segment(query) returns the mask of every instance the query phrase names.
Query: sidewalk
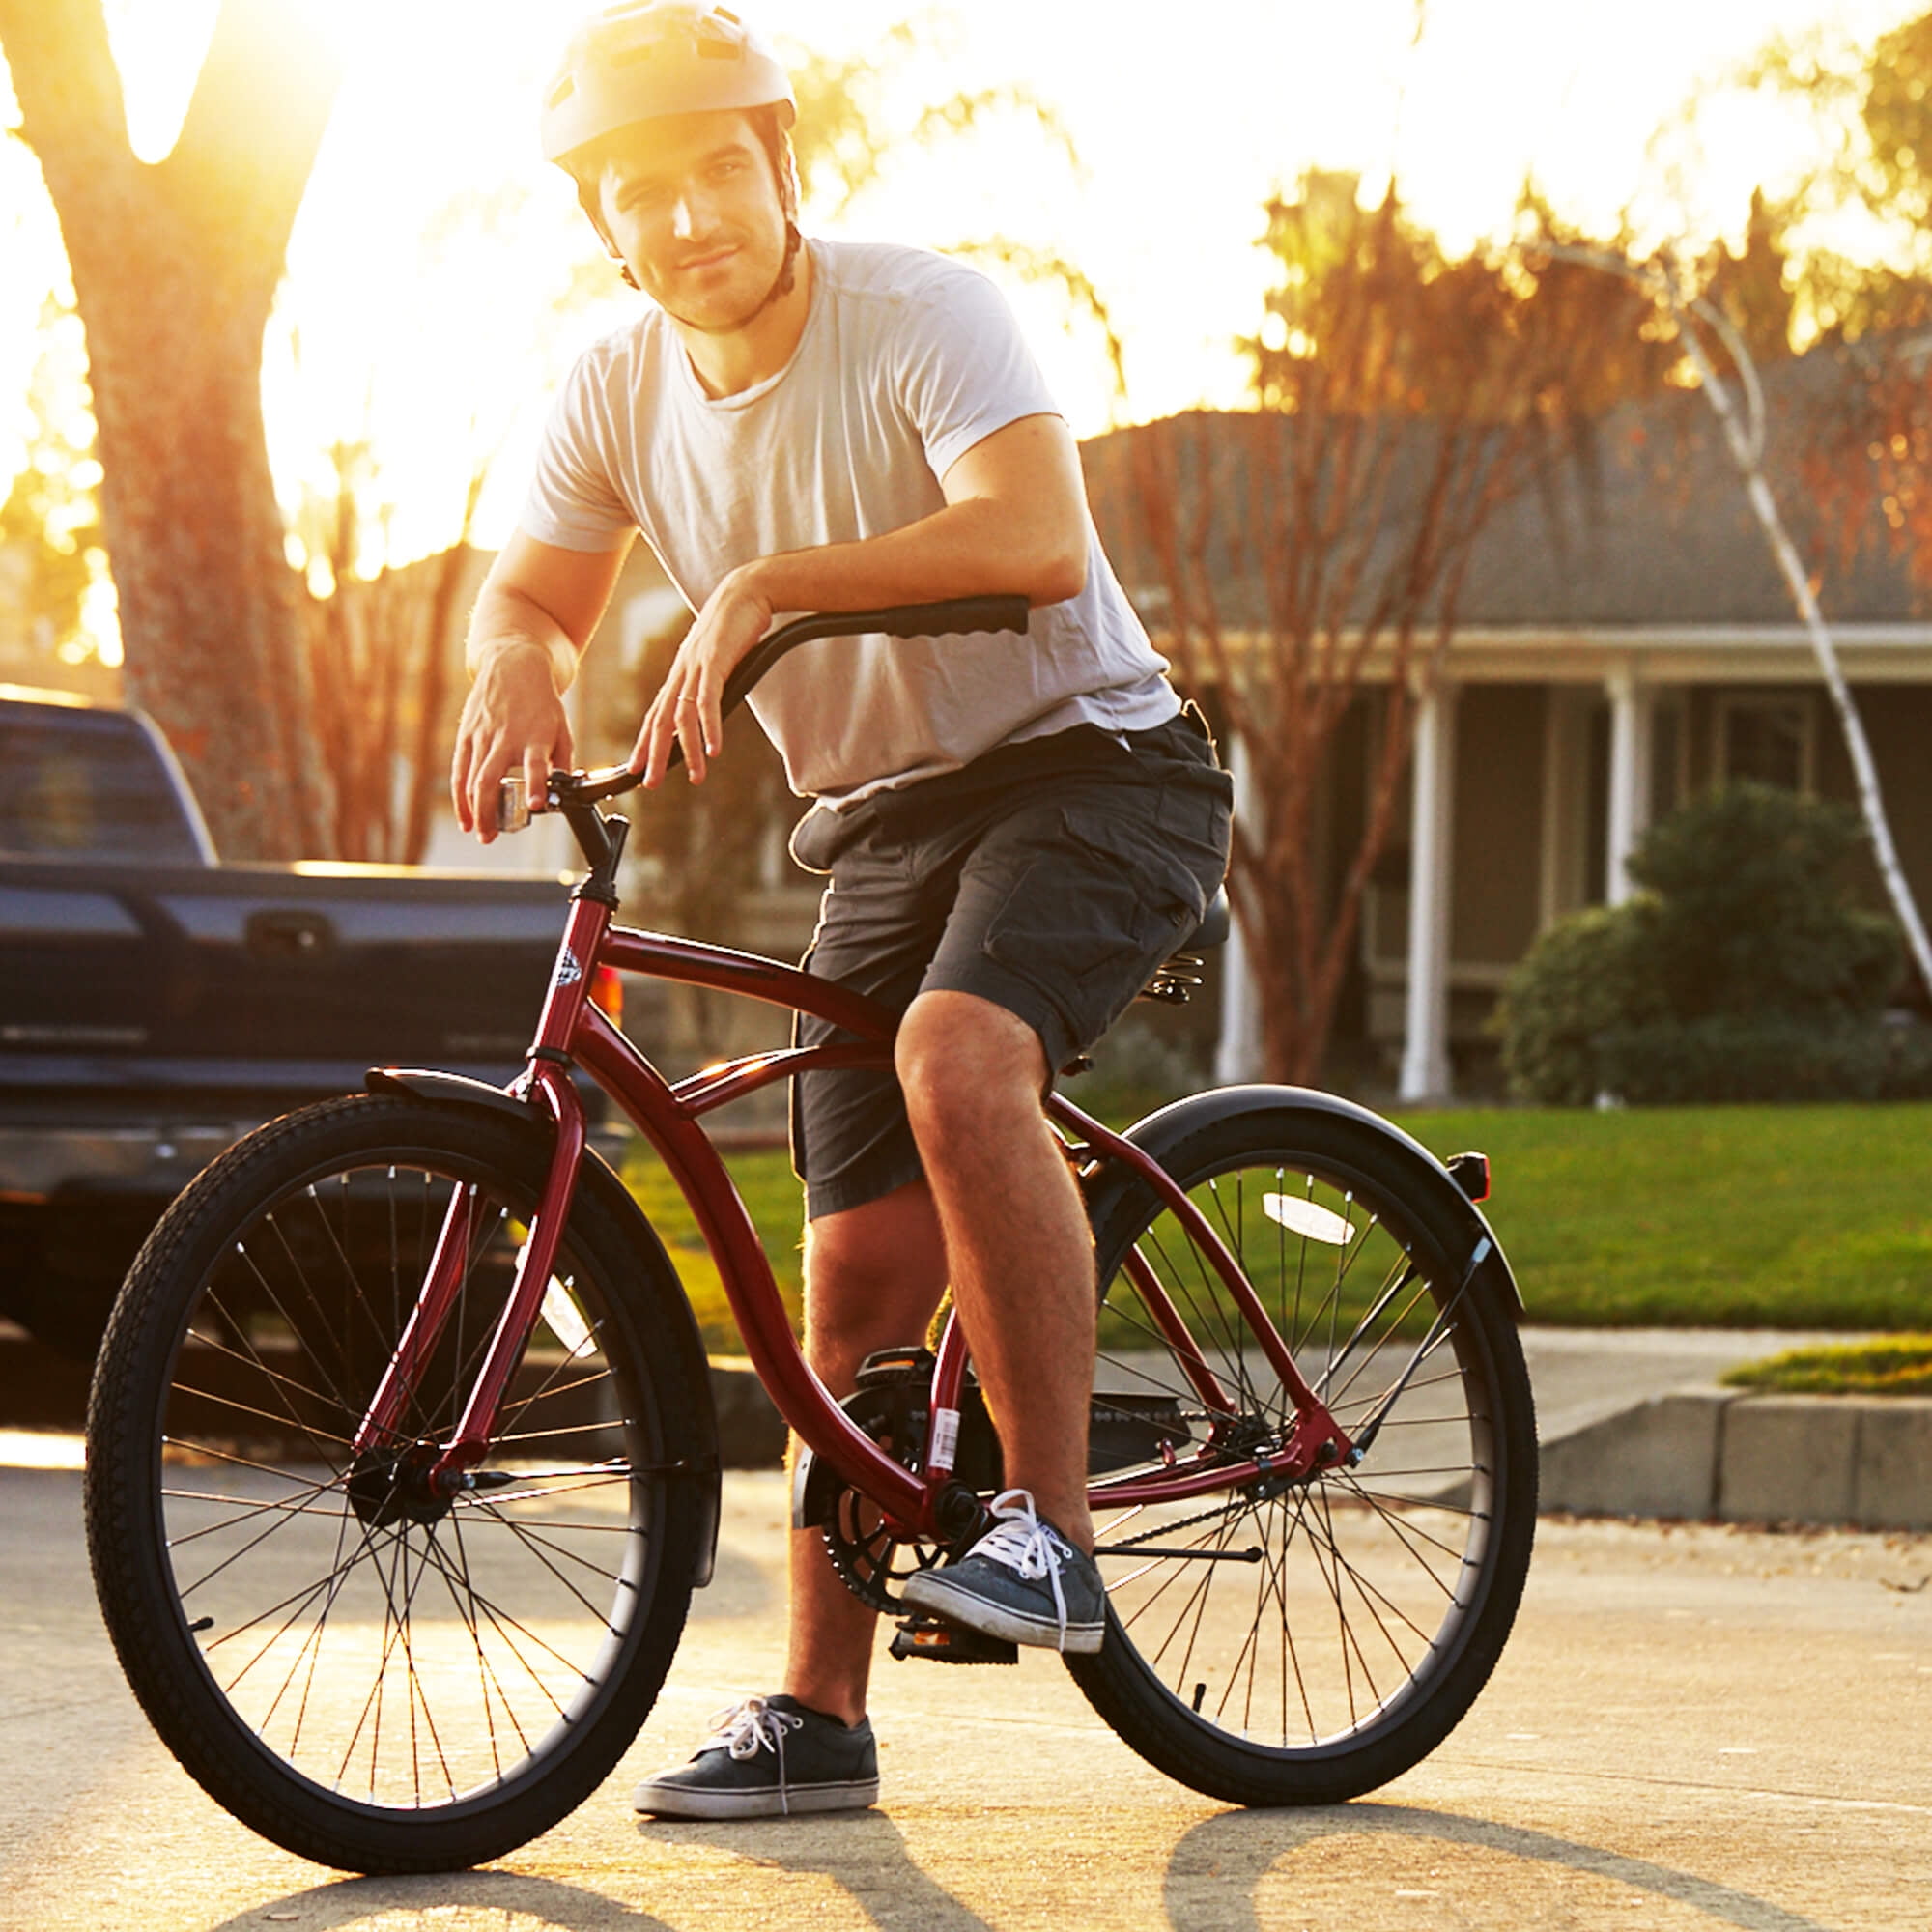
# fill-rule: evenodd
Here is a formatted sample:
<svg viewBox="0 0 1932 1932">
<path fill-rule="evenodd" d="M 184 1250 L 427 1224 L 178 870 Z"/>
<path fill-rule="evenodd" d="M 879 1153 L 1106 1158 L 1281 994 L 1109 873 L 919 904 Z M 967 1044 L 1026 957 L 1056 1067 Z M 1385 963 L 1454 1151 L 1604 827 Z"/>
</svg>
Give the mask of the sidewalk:
<svg viewBox="0 0 1932 1932">
<path fill-rule="evenodd" d="M 1717 1385 L 1727 1368 L 1797 1347 L 1854 1338 L 1848 1335 L 1778 1330 L 1579 1329 L 1529 1325 L 1522 1330 L 1543 1443 L 1542 1498 L 1545 1511 L 1754 1522 L 1813 1522 L 1875 1528 L 1932 1528 L 1932 1399 L 1747 1395 Z M 87 1371 L 38 1347 L 10 1324 L 0 1323 L 0 1429 L 79 1430 L 84 1414 Z M 732 1468 L 774 1468 L 782 1458 L 784 1432 L 748 1362 L 718 1356 L 710 1365 L 724 1461 Z"/>
<path fill-rule="evenodd" d="M 166 1755 L 125 1688 L 92 1601 L 73 1472 L 6 1470 L 0 1495 L 0 1926 L 34 1932 L 374 1932 L 375 1927 L 483 1932 L 540 1926 L 565 1932 L 1238 1932 L 1307 1926 L 1421 1932 L 1562 1927 L 1601 1932 L 1892 1932 L 1926 1926 L 1932 1891 L 1932 1540 L 1822 1534 L 1804 1543 L 1736 1529 L 1556 1520 L 1543 1527 L 1522 1610 L 1491 1687 L 1444 1746 L 1370 1800 L 1296 1812 L 1231 1809 L 1160 1777 L 1104 1730 L 1057 1661 L 1038 1651 L 1006 1671 L 881 1662 L 871 1696 L 885 1786 L 881 1807 L 862 1814 L 729 1824 L 640 1823 L 627 1802 L 638 1777 L 685 1756 L 721 1703 L 777 1684 L 783 1662 L 785 1482 L 776 1470 L 727 1476 L 717 1581 L 696 1596 L 670 1680 L 619 1773 L 556 1830 L 484 1871 L 420 1878 L 341 1879 L 277 1851 L 216 1810 Z"/>
</svg>

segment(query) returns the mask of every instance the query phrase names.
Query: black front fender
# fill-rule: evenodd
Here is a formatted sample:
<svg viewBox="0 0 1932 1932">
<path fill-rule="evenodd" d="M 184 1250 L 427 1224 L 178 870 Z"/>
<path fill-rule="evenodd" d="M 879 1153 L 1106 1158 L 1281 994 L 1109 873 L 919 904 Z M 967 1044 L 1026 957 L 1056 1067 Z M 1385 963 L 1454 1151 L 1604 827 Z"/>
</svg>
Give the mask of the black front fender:
<svg viewBox="0 0 1932 1932">
<path fill-rule="evenodd" d="M 411 1068 L 380 1067 L 367 1070 L 363 1089 L 373 1094 L 404 1094 L 427 1100 L 479 1107 L 548 1126 L 548 1117 L 537 1107 L 481 1080 L 449 1072 Z"/>
</svg>

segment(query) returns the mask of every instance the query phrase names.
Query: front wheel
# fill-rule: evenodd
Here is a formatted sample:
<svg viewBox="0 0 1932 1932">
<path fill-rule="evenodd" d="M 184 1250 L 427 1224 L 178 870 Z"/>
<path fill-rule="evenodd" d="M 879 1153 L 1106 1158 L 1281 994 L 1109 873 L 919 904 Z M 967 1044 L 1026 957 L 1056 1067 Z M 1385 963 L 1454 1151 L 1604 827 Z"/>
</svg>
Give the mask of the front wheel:
<svg viewBox="0 0 1932 1932">
<path fill-rule="evenodd" d="M 1532 1401 L 1500 1258 L 1484 1255 L 1482 1225 L 1445 1178 L 1371 1119 L 1260 1100 L 1231 1112 L 1203 1107 L 1199 1128 L 1171 1138 L 1160 1159 L 1243 1269 L 1302 1374 L 1354 1439 L 1381 1420 L 1361 1463 L 1293 1482 L 1278 1476 L 1165 1505 L 1109 1509 L 1104 1482 L 1093 1495 L 1099 1558 L 1110 1595 L 1104 1648 L 1068 1665 L 1098 1714 L 1142 1756 L 1194 1789 L 1238 1804 L 1337 1803 L 1387 1782 L 1432 1751 L 1467 1710 L 1496 1662 L 1523 1587 L 1534 1529 L 1536 1451 Z M 1294 1413 L 1258 1343 L 1194 1239 L 1143 1180 L 1103 1187 L 1094 1213 L 1101 1302 L 1095 1429 L 1110 1411 L 1149 1432 L 1146 1460 L 1110 1480 L 1214 1459 L 1246 1460 L 1282 1442 Z"/>
<path fill-rule="evenodd" d="M 365 1872 L 455 1868 L 502 1855 L 558 1821 L 611 1771 L 649 1710 L 672 1657 L 712 1520 L 705 1486 L 716 1482 L 703 1354 L 669 1264 L 607 1171 L 587 1162 L 538 1323 L 503 1403 L 490 1458 L 456 1496 L 436 1493 L 426 1474 L 453 1428 L 499 1317 L 550 1157 L 539 1123 L 386 1096 L 331 1102 L 263 1128 L 204 1173 L 163 1219 L 133 1266 L 104 1340 L 90 1408 L 86 1514 L 103 1615 L 133 1690 L 171 1751 L 220 1804 L 271 1840 L 317 1862 Z M 351 1443 L 409 1318 L 453 1201 L 465 1230 L 460 1291 L 394 1442 L 359 1456 Z"/>
</svg>

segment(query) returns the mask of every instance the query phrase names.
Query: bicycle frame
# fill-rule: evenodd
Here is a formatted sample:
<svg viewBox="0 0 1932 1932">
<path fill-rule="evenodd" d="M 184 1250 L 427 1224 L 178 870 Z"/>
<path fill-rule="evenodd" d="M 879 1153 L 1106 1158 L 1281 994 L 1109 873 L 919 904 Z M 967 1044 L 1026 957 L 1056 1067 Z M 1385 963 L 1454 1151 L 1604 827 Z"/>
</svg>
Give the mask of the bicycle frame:
<svg viewBox="0 0 1932 1932">
<path fill-rule="evenodd" d="M 896 1014 L 862 995 L 757 954 L 614 925 L 609 898 L 582 892 L 573 902 L 525 1074 L 508 1090 L 554 1126 L 554 1152 L 509 1297 L 453 1437 L 441 1450 L 432 1482 L 450 1492 L 488 1456 L 498 1408 L 537 1320 L 574 1195 L 585 1140 L 584 1106 L 567 1068 L 580 1065 L 622 1108 L 669 1169 L 716 1263 L 749 1356 L 782 1417 L 806 1445 L 878 1505 L 899 1540 L 939 1539 L 939 1499 L 951 1485 L 968 1348 L 955 1313 L 938 1350 L 923 1474 L 894 1459 L 853 1424 L 803 1358 L 752 1218 L 699 1121 L 705 1115 L 777 1080 L 830 1066 L 891 1069 Z M 1157 1472 L 1095 1483 L 1094 1500 L 1115 1507 L 1205 1494 L 1265 1479 L 1293 1481 L 1347 1460 L 1352 1444 L 1304 1378 L 1238 1265 L 1192 1202 L 1152 1158 L 1054 1092 L 1044 1105 L 1076 1162 L 1122 1161 L 1149 1184 L 1200 1246 L 1257 1336 L 1297 1412 L 1291 1436 L 1274 1450 L 1181 1460 Z M 587 997 L 600 966 L 727 992 L 820 1017 L 858 1037 L 851 1041 L 746 1056 L 671 1085 Z M 397 1440 L 413 1383 L 456 1298 L 470 1231 L 473 1197 L 461 1189 L 452 1199 L 418 1301 L 354 1442 L 358 1454 Z M 1149 1318 L 1176 1350 L 1196 1394 L 1210 1414 L 1234 1416 L 1235 1408 L 1154 1276 L 1135 1256 L 1127 1265 Z"/>
</svg>

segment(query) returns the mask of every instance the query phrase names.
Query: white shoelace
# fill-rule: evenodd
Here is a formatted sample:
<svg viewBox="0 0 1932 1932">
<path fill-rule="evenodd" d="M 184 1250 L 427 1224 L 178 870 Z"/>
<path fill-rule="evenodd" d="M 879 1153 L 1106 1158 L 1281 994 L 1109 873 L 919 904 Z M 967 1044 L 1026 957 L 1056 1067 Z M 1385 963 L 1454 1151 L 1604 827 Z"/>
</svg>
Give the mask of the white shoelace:
<svg viewBox="0 0 1932 1932">
<path fill-rule="evenodd" d="M 764 1697 L 752 1697 L 713 1715 L 711 1733 L 700 1749 L 723 1747 L 735 1762 L 753 1760 L 760 1749 L 770 1749 L 777 1758 L 781 1815 L 789 1815 L 788 1785 L 785 1767 L 785 1735 L 788 1730 L 804 1728 L 802 1717 L 772 1709 Z"/>
<path fill-rule="evenodd" d="M 1056 1647 L 1065 1652 L 1067 1612 L 1060 1576 L 1062 1556 L 1070 1553 L 1069 1548 L 1038 1519 L 1031 1492 L 1012 1489 L 994 1497 L 990 1512 L 1000 1521 L 968 1551 L 971 1556 L 983 1557 L 1009 1569 L 1025 1582 L 1045 1578 L 1050 1584 L 1059 1627 Z"/>
</svg>

